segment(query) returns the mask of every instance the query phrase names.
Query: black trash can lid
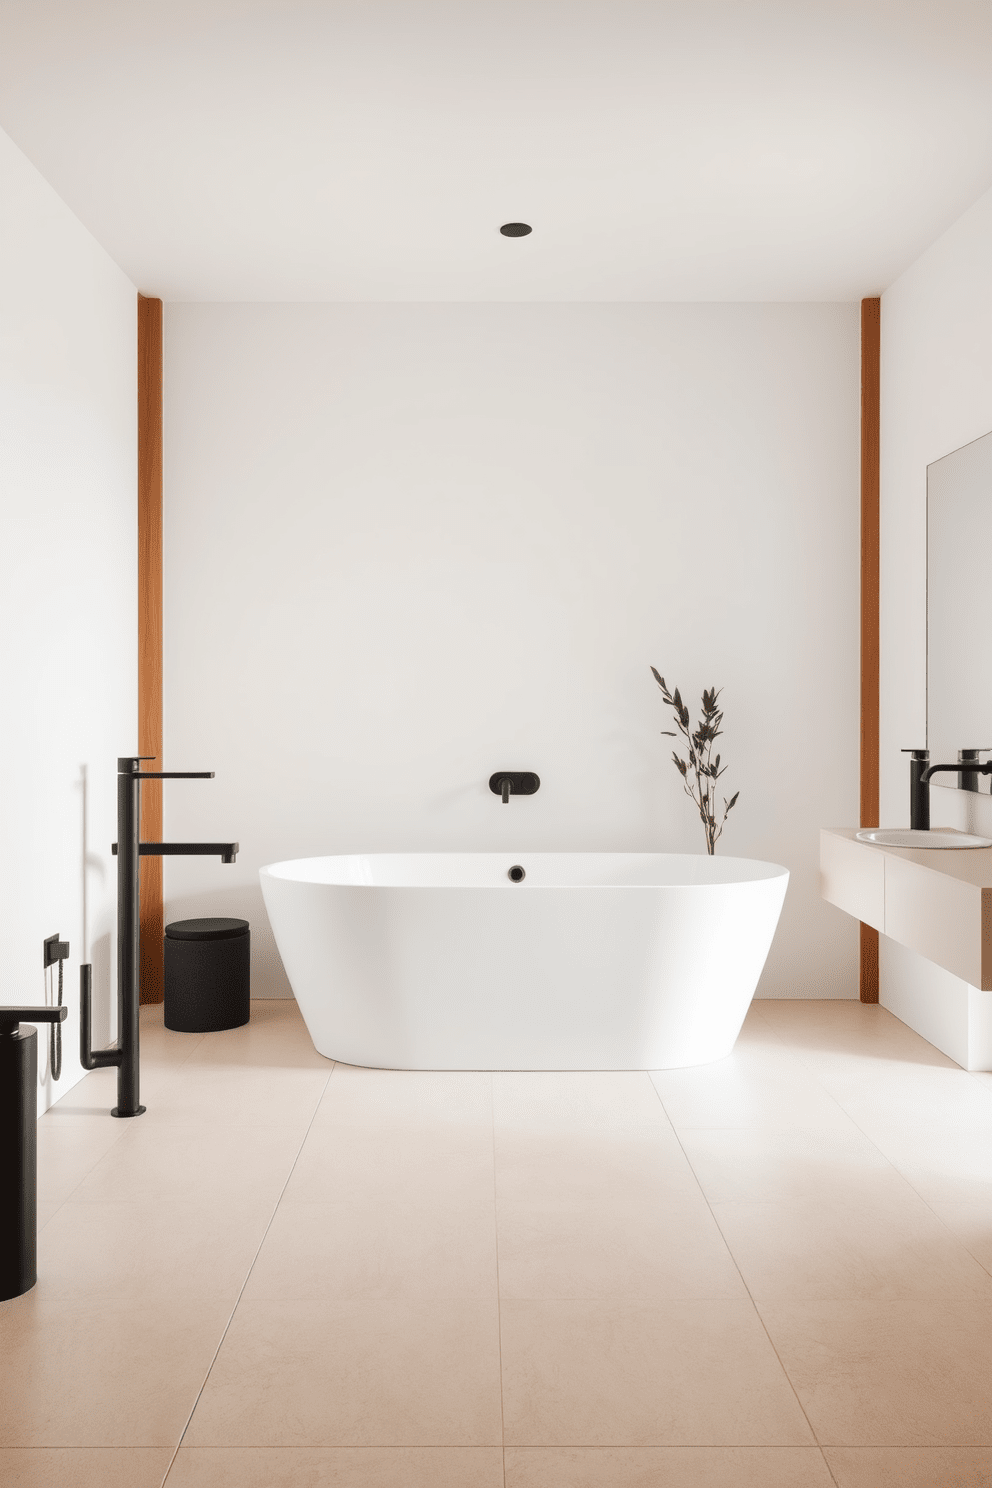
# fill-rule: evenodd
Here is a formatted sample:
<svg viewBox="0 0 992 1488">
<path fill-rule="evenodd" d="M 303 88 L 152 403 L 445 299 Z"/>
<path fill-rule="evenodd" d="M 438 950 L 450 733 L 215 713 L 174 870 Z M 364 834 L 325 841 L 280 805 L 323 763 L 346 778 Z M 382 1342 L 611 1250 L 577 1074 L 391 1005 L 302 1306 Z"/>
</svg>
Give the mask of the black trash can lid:
<svg viewBox="0 0 992 1488">
<path fill-rule="evenodd" d="M 166 926 L 165 933 L 168 938 L 181 940 L 200 941 L 220 940 L 238 937 L 249 933 L 249 922 L 245 919 L 217 917 L 215 918 L 194 918 L 172 922 Z"/>
</svg>

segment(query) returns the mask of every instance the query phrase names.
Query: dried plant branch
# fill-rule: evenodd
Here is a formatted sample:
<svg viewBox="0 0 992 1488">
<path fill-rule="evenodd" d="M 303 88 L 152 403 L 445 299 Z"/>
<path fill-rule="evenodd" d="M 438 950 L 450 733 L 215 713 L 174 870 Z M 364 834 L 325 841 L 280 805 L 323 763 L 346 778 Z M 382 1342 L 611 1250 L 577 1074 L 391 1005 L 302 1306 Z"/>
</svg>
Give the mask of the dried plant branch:
<svg viewBox="0 0 992 1488">
<path fill-rule="evenodd" d="M 666 703 L 673 712 L 678 731 L 662 730 L 664 735 L 683 739 L 688 756 L 688 761 L 673 752 L 672 759 L 682 778 L 684 790 L 697 807 L 705 831 L 708 854 L 713 855 L 727 818 L 739 798 L 739 791 L 728 801 L 724 796 L 722 815 L 718 815 L 716 782 L 726 772 L 719 753 L 713 755 L 713 745 L 722 732 L 723 713 L 718 704 L 720 691 L 714 688 L 702 691 L 702 717 L 694 730 L 691 726 L 690 714 L 682 699 L 678 687 L 671 693 L 659 672 L 651 665 L 651 671 Z"/>
</svg>

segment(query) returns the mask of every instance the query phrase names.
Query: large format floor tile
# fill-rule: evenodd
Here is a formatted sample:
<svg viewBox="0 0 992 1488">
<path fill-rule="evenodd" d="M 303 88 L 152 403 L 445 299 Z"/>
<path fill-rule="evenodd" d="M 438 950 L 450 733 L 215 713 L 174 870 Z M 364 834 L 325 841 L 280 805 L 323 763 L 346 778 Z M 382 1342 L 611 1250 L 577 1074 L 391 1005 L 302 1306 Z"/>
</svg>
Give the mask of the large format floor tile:
<svg viewBox="0 0 992 1488">
<path fill-rule="evenodd" d="M 603 1202 L 598 1199 L 501 1199 L 496 1213 L 499 1244 L 499 1285 L 501 1297 L 516 1299 L 595 1299 L 622 1298 L 745 1299 L 747 1294 L 738 1269 L 707 1206 L 699 1195 L 676 1194 L 674 1199 L 657 1190 L 648 1190 L 627 1204 Z"/>
<path fill-rule="evenodd" d="M 716 1220 L 751 1295 L 757 1299 L 799 1300 L 884 1300 L 969 1297 L 992 1303 L 992 1279 L 945 1224 L 915 1194 L 905 1193 L 896 1199 L 843 1203 L 828 1199 L 720 1203 L 713 1206 Z"/>
<path fill-rule="evenodd" d="M 992 1449 L 955 1447 L 951 1448 L 826 1448 L 824 1454 L 838 1488 L 989 1488 L 992 1483 Z"/>
<path fill-rule="evenodd" d="M 138 1306 L 132 1301 L 46 1299 L 38 1290 L 0 1305 L 0 1446 L 176 1446 L 230 1315 L 231 1302 L 150 1298 Z"/>
<path fill-rule="evenodd" d="M 173 1448 L 55 1448 L 33 1447 L 0 1449 L 0 1482 L 7 1488 L 160 1488 L 173 1456 Z"/>
<path fill-rule="evenodd" d="M 275 1216 L 252 1272 L 244 1295 L 251 1300 L 300 1300 L 436 1298 L 487 1298 L 495 1304 L 497 1289 L 495 1204 L 489 1200 L 433 1202 L 383 1200 L 358 1203 L 283 1204 Z"/>
<path fill-rule="evenodd" d="M 833 1480 L 819 1448 L 704 1447 L 510 1448 L 505 1451 L 505 1488 L 833 1488 Z"/>
<path fill-rule="evenodd" d="M 505 1442 L 516 1445 L 804 1445 L 815 1439 L 751 1302 L 502 1302 L 501 1309 Z"/>
<path fill-rule="evenodd" d="M 745 1043 L 725 1059 L 712 1064 L 684 1069 L 652 1072 L 651 1078 L 669 1119 L 678 1131 L 686 1127 L 776 1127 L 794 1125 L 851 1131 L 852 1121 L 835 1099 L 816 1082 L 811 1080 L 804 1066 L 781 1049 L 773 1050 Z"/>
<path fill-rule="evenodd" d="M 843 1131 L 793 1126 L 779 1129 L 687 1129 L 680 1134 L 685 1151 L 703 1192 L 712 1204 L 741 1200 L 758 1201 L 818 1199 L 824 1202 L 856 1204 L 886 1196 L 894 1200 L 910 1195 L 910 1186 L 870 1140 L 855 1129 Z"/>
<path fill-rule="evenodd" d="M 636 1127 L 624 1132 L 595 1130 L 558 1132 L 495 1129 L 496 1190 L 498 1203 L 556 1202 L 580 1204 L 594 1203 L 634 1207 L 655 1202 L 659 1194 L 689 1202 L 699 1197 L 699 1183 L 677 1137 L 668 1127 Z"/>
<path fill-rule="evenodd" d="M 624 1131 L 639 1127 L 668 1127 L 668 1123 L 648 1074 L 636 1071 L 566 1071 L 562 1072 L 501 1072 L 493 1075 L 493 1117 L 498 1128 L 523 1130 L 529 1133 L 566 1133 L 576 1131 Z"/>
<path fill-rule="evenodd" d="M 943 1299 L 939 1301 L 758 1303 L 760 1314 L 821 1444 L 855 1446 L 992 1445 L 992 1303 Z"/>
<path fill-rule="evenodd" d="M 66 1203 L 55 1214 L 38 1239 L 39 1294 L 49 1298 L 108 1298 L 140 1305 L 148 1299 L 203 1298 L 236 1302 L 273 1213 L 273 1204 L 248 1197 L 216 1206 L 177 1200 L 171 1203 Z"/>
<path fill-rule="evenodd" d="M 750 1010 L 733 1056 L 714 1065 L 680 1072 L 393 1072 L 336 1065 L 317 1056 L 293 1002 L 254 1003 L 250 1025 L 210 1036 L 171 1033 L 157 1008 L 142 1010 L 144 1118 L 114 1121 L 115 1072 L 93 1071 L 39 1122 L 39 1286 L 0 1307 L 0 1483 L 154 1488 L 168 1467 L 167 1488 L 501 1488 L 749 1488 L 903 1488 L 992 1488 L 992 1079 L 966 1074 L 882 1009 L 847 1003 L 759 1003 Z"/>
<path fill-rule="evenodd" d="M 478 1122 L 462 1128 L 454 1124 L 430 1127 L 413 1123 L 371 1127 L 315 1122 L 304 1142 L 286 1190 L 286 1204 L 338 1202 L 363 1205 L 376 1202 L 471 1203 L 491 1202 L 494 1191 L 492 1129 Z"/>
<path fill-rule="evenodd" d="M 427 1302 L 294 1302 L 242 1301 L 195 1411 L 185 1442 L 192 1446 L 248 1445 L 323 1446 L 501 1445 L 498 1318 L 494 1303 L 431 1300 Z"/>
<path fill-rule="evenodd" d="M 217 1126 L 191 1120 L 133 1126 L 73 1191 L 76 1202 L 117 1202 L 140 1203 L 183 1201 L 225 1205 L 252 1197 L 259 1203 L 277 1200 L 289 1178 L 306 1134 L 306 1123 L 257 1127 Z"/>
<path fill-rule="evenodd" d="M 409 1125 L 428 1132 L 482 1125 L 492 1127 L 492 1076 L 487 1072 L 461 1071 L 415 1071 L 367 1069 L 337 1064 L 323 1096 L 315 1123 L 318 1129 L 326 1125 L 390 1131 Z"/>
<path fill-rule="evenodd" d="M 181 1448 L 168 1478 L 167 1488 L 503 1488 L 503 1452 L 499 1447 L 299 1448 Z"/>
</svg>

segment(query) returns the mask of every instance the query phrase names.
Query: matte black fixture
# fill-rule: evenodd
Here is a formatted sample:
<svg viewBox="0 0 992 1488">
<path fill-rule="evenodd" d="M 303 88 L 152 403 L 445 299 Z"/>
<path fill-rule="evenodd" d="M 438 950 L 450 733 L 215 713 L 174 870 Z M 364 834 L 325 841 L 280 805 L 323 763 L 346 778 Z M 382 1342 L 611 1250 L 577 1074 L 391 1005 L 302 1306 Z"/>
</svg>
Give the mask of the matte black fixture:
<svg viewBox="0 0 992 1488">
<path fill-rule="evenodd" d="M 958 789 L 975 793 L 979 793 L 979 775 L 981 770 L 974 767 L 973 762 L 978 761 L 981 753 L 992 752 L 989 747 L 979 749 L 959 749 L 958 754 L 958 762 L 967 768 L 959 770 Z"/>
<path fill-rule="evenodd" d="M 0 1006 L 0 1301 L 19 1296 L 33 1287 L 37 1279 L 37 1102 L 38 1061 L 36 1028 L 21 1027 L 21 1022 L 61 1024 L 69 1010 L 64 1007 Z"/>
<path fill-rule="evenodd" d="M 139 1102 L 140 856 L 217 854 L 226 863 L 234 863 L 239 843 L 140 843 L 140 785 L 142 780 L 193 779 L 214 778 L 214 772 L 141 772 L 141 763 L 155 757 L 123 757 L 118 759 L 118 840 L 114 847 L 118 860 L 118 1044 L 104 1050 L 91 1049 L 91 969 L 88 965 L 80 967 L 80 1062 L 87 1071 L 115 1065 L 118 1071 L 118 1103 L 110 1114 L 119 1117 L 134 1117 L 146 1110 Z"/>
<path fill-rule="evenodd" d="M 523 237 L 529 235 L 533 230 L 530 225 L 522 222 L 510 222 L 502 225 L 499 230 L 502 235 L 513 238 Z"/>
<path fill-rule="evenodd" d="M 540 780 L 537 774 L 530 772 L 518 772 L 498 771 L 489 778 L 489 788 L 491 792 L 502 797 L 503 804 L 508 804 L 510 794 L 527 795 L 536 793 L 540 786 Z"/>
<path fill-rule="evenodd" d="M 965 789 L 978 790 L 978 775 L 992 775 L 992 761 L 978 763 L 978 755 L 986 750 L 959 750 L 959 759 L 955 762 L 929 765 L 929 749 L 924 749 L 902 750 L 910 755 L 910 825 L 913 830 L 930 830 L 930 809 L 929 782 L 934 774 L 944 772 L 957 772 L 962 782 L 967 778 L 970 783 L 961 787 Z M 963 764 L 968 767 L 962 771 Z"/>
<path fill-rule="evenodd" d="M 517 883 L 522 882 L 526 876 L 525 869 L 520 865 L 514 865 L 507 871 L 507 876 L 512 882 Z"/>
<path fill-rule="evenodd" d="M 70 955 L 70 946 L 68 942 L 62 942 L 57 933 L 43 940 L 43 966 L 46 971 L 53 965 L 58 964 L 57 1005 L 61 1009 L 63 1002 L 64 983 L 63 976 L 63 963 Z M 61 1076 L 62 1062 L 62 1042 L 61 1023 L 57 1020 L 52 1022 L 50 1033 L 50 1071 L 53 1081 L 58 1082 Z"/>
</svg>

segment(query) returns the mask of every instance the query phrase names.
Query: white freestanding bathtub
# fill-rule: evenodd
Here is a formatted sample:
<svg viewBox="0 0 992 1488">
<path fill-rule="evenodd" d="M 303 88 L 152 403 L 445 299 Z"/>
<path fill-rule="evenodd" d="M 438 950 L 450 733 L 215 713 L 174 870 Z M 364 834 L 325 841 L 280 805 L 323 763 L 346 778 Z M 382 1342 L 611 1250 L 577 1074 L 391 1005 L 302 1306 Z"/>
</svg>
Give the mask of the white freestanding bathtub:
<svg viewBox="0 0 992 1488">
<path fill-rule="evenodd" d="M 734 1045 L 773 938 L 789 878 L 786 868 L 758 861 L 696 855 L 522 852 L 354 855 L 304 859 L 271 865 L 260 870 L 263 897 L 283 962 L 316 1049 L 329 1058 L 361 1066 L 413 1069 L 653 1069 L 701 1064 L 725 1057 Z"/>
</svg>

